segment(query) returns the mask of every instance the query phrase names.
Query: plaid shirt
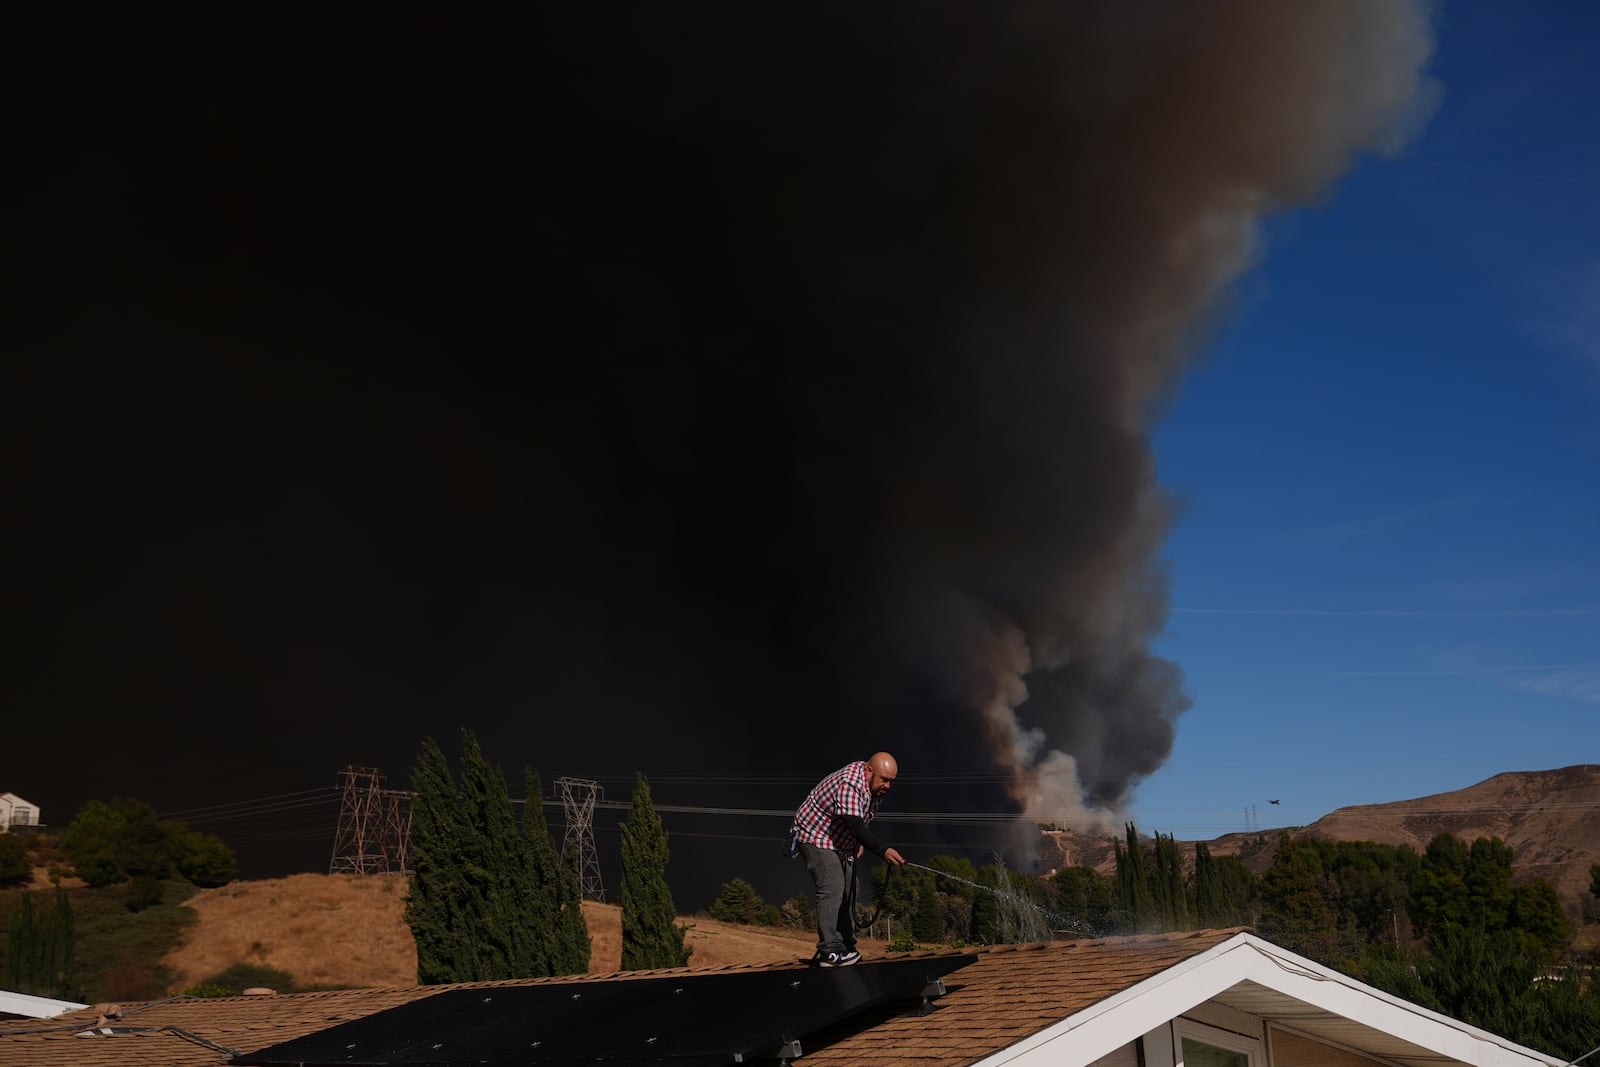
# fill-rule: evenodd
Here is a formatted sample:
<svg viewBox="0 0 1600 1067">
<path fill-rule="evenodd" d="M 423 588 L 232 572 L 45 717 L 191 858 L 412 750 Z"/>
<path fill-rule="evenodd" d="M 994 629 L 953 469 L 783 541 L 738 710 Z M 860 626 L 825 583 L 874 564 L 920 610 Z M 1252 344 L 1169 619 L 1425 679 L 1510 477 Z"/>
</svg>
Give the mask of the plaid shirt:
<svg viewBox="0 0 1600 1067">
<path fill-rule="evenodd" d="M 879 798 L 871 794 L 869 787 L 869 767 L 865 761 L 857 761 L 829 774 L 807 796 L 796 813 L 793 826 L 801 842 L 854 856 L 861 845 L 854 836 L 835 819 L 840 815 L 856 815 L 869 824 L 876 812 Z"/>
</svg>

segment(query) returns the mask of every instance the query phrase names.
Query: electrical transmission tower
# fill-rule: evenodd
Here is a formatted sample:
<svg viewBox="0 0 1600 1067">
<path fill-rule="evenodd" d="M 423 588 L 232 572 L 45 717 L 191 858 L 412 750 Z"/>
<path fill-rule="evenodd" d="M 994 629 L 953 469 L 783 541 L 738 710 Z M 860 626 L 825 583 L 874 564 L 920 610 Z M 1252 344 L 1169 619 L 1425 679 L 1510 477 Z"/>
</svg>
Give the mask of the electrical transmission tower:
<svg viewBox="0 0 1600 1067">
<path fill-rule="evenodd" d="M 604 901 L 604 891 L 593 838 L 593 813 L 602 791 L 597 781 L 562 777 L 554 781 L 557 796 L 562 800 L 566 825 L 562 854 L 564 860 L 568 858 L 570 849 L 576 849 L 576 865 L 581 897 L 598 901 Z M 541 798 L 530 798 L 530 802 L 539 803 Z"/>
<path fill-rule="evenodd" d="M 363 874 L 404 872 L 410 871 L 409 853 L 410 809 L 408 792 L 383 789 L 383 775 L 375 769 L 347 766 L 340 776 L 344 779 L 341 808 L 329 872 Z"/>
</svg>

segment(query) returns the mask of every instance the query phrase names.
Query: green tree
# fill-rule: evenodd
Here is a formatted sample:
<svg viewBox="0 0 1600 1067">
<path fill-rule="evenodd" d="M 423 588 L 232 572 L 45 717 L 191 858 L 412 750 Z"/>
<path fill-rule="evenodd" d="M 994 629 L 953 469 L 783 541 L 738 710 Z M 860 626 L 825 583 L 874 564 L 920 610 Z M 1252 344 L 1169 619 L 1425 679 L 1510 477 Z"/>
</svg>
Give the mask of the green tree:
<svg viewBox="0 0 1600 1067">
<path fill-rule="evenodd" d="M 1202 929 L 1222 928 L 1230 925 L 1235 908 L 1229 897 L 1230 887 L 1225 884 L 1205 842 L 1197 842 L 1195 849 L 1194 891 L 1197 922 Z"/>
<path fill-rule="evenodd" d="M 669 854 L 667 833 L 653 805 L 648 781 L 640 773 L 636 779 L 629 815 L 621 827 L 622 889 L 622 940 L 621 969 L 627 970 L 685 966 L 692 950 L 684 944 L 686 928 L 676 924 L 676 911 L 665 875 Z"/>
<path fill-rule="evenodd" d="M 1181 853 L 1172 834 L 1163 837 L 1159 832 L 1155 835 L 1153 852 L 1154 870 L 1150 873 L 1151 893 L 1155 906 L 1157 926 L 1164 930 L 1181 930 L 1192 929 L 1194 925 L 1189 906 L 1189 888 L 1185 878 Z"/>
<path fill-rule="evenodd" d="M 982 888 L 976 892 L 972 902 L 970 937 L 977 944 L 1000 944 L 1005 942 L 1006 934 L 1003 910 L 998 893 L 1001 883 L 995 866 L 986 866 L 977 872 L 976 883 Z"/>
<path fill-rule="evenodd" d="M 112 801 L 112 807 L 122 817 L 121 864 L 128 877 L 158 880 L 170 878 L 176 869 L 168 849 L 168 839 L 153 807 L 147 803 L 129 798 L 117 798 Z"/>
<path fill-rule="evenodd" d="M 933 885 L 929 883 L 924 883 L 918 892 L 916 914 L 912 923 L 912 934 L 917 942 L 923 944 L 943 944 L 946 929 L 944 909 Z"/>
<path fill-rule="evenodd" d="M 231 881 L 237 875 L 237 863 L 234 854 L 219 836 L 192 830 L 181 822 L 167 821 L 160 824 L 166 839 L 166 848 L 178 875 L 193 884 L 203 887 L 219 887 Z"/>
<path fill-rule="evenodd" d="M 1090 867 L 1075 866 L 1058 869 L 1052 879 L 1055 896 L 1055 911 L 1067 926 L 1080 933 L 1094 935 L 1107 931 L 1112 927 L 1111 917 L 1114 907 L 1115 880 Z"/>
<path fill-rule="evenodd" d="M 10 926 L 5 961 L 5 987 L 17 992 L 63 999 L 77 999 L 74 918 L 70 902 L 64 891 L 57 887 L 54 892 L 54 909 L 43 916 L 35 916 L 32 892 L 22 892 Z"/>
<path fill-rule="evenodd" d="M 736 878 L 723 884 L 718 896 L 708 907 L 707 911 L 711 918 L 725 922 L 749 925 L 771 925 L 764 921 L 767 905 L 751 884 L 742 878 Z"/>
<path fill-rule="evenodd" d="M 1346 941 L 1370 944 L 1399 940 L 1402 918 L 1410 914 L 1410 888 L 1420 868 L 1420 857 L 1407 846 L 1393 846 L 1364 841 L 1350 842 L 1316 841 L 1336 887 L 1335 907 Z"/>
<path fill-rule="evenodd" d="M 1467 873 L 1464 880 L 1468 893 L 1468 911 L 1489 930 L 1502 929 L 1510 925 L 1514 894 L 1512 884 L 1514 853 L 1499 837 L 1479 837 L 1469 848 Z"/>
<path fill-rule="evenodd" d="M 489 764 L 471 730 L 462 730 L 462 776 L 458 785 L 440 748 L 430 739 L 425 741 L 413 775 L 412 848 L 415 868 L 404 912 L 417 944 L 420 984 L 547 976 L 587 971 L 590 943 L 577 892 L 576 875 L 556 856 L 544 817 L 538 776 L 525 770 L 529 801 L 519 826 L 502 772 Z"/>
<path fill-rule="evenodd" d="M 0 885 L 14 885 L 29 882 L 32 874 L 32 865 L 29 858 L 27 843 L 24 837 L 18 833 L 0 833 Z"/>
<path fill-rule="evenodd" d="M 1515 887 L 1512 892 L 1509 923 L 1526 952 L 1545 962 L 1554 961 L 1571 940 L 1573 931 L 1554 886 L 1546 880 L 1536 878 Z"/>
<path fill-rule="evenodd" d="M 36 935 L 31 893 L 24 892 L 19 895 L 17 906 L 12 914 L 5 958 L 5 988 L 30 994 L 34 968 L 34 942 Z"/>
<path fill-rule="evenodd" d="M 414 936 L 418 953 L 418 984 L 425 985 L 470 981 L 476 972 L 478 926 L 473 918 L 462 840 L 471 831 L 464 824 L 457 786 L 445 756 L 433 739 L 426 738 L 412 774 L 411 845 L 414 869 L 403 915 Z"/>
<path fill-rule="evenodd" d="M 935 875 L 920 869 L 881 864 L 873 868 L 869 877 L 873 892 L 873 899 L 881 905 L 882 914 L 890 917 L 899 922 L 909 922 L 916 910 L 917 895 L 924 881 L 931 883 L 935 880 Z"/>
<path fill-rule="evenodd" d="M 1572 931 L 1553 886 L 1538 877 L 1513 886 L 1513 850 L 1497 837 L 1479 837 L 1469 846 L 1452 835 L 1439 834 L 1430 842 L 1410 894 L 1414 927 L 1432 946 L 1449 933 L 1472 930 L 1490 934 L 1508 931 L 1527 956 L 1546 961 L 1555 959 L 1571 938 Z"/>
<path fill-rule="evenodd" d="M 77 873 L 91 887 L 104 887 L 135 877 L 158 880 L 171 877 L 175 868 L 168 847 L 168 838 L 152 807 L 146 803 L 128 798 L 117 798 L 109 803 L 89 801 L 79 812 L 63 836 L 63 846 Z"/>
<path fill-rule="evenodd" d="M 940 891 L 959 895 L 970 901 L 978 892 L 972 884 L 977 878 L 977 868 L 970 859 L 960 858 L 945 854 L 934 854 L 929 860 L 927 866 L 948 877 L 937 879 L 935 883 Z"/>
<path fill-rule="evenodd" d="M 783 926 L 790 929 L 808 930 L 815 928 L 815 914 L 812 899 L 804 895 L 796 895 L 785 901 L 780 910 L 780 919 Z"/>
<path fill-rule="evenodd" d="M 1282 946 L 1334 967 L 1351 956 L 1339 935 L 1336 888 L 1315 842 L 1285 840 L 1280 843 L 1272 865 L 1261 878 L 1261 930 L 1264 936 Z"/>
<path fill-rule="evenodd" d="M 1362 978 L 1373 985 L 1415 1003 L 1570 1061 L 1591 1049 L 1600 1026 L 1600 991 L 1578 967 L 1551 976 L 1536 955 L 1527 952 L 1513 930 L 1490 931 L 1481 927 L 1451 924 L 1438 927 L 1428 951 L 1408 952 L 1389 945 L 1373 952 L 1363 968 Z"/>
<path fill-rule="evenodd" d="M 90 887 L 99 888 L 121 881 L 127 876 L 122 861 L 122 836 L 127 824 L 125 818 L 108 803 L 92 799 L 81 808 L 63 835 L 62 845 L 76 872 Z"/>
<path fill-rule="evenodd" d="M 462 837 L 462 854 L 468 905 L 478 926 L 475 981 L 548 975 L 552 973 L 554 902 L 545 892 L 531 863 L 527 843 L 513 813 L 504 776 L 487 761 L 473 732 L 462 730 L 461 812 L 463 825 L 470 828 Z"/>
<path fill-rule="evenodd" d="M 1409 894 L 1411 919 L 1417 936 L 1427 938 L 1437 929 L 1447 926 L 1464 926 L 1472 921 L 1466 880 L 1470 858 L 1468 845 L 1452 834 L 1442 833 L 1435 836 L 1427 846 Z"/>
<path fill-rule="evenodd" d="M 1116 907 L 1127 929 L 1132 932 L 1140 932 L 1154 929 L 1159 919 L 1157 905 L 1151 889 L 1151 878 L 1149 870 L 1153 862 L 1140 841 L 1135 825 L 1129 821 L 1125 825 L 1126 847 L 1114 841 L 1116 869 Z"/>
</svg>

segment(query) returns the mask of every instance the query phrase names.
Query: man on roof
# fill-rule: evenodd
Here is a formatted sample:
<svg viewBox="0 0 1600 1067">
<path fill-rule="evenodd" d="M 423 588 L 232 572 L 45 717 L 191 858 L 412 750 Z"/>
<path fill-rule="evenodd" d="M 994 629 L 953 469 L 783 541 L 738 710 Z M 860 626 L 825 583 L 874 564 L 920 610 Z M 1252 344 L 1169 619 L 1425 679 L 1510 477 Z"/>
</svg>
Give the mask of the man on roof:
<svg viewBox="0 0 1600 1067">
<path fill-rule="evenodd" d="M 850 763 L 822 779 L 809 793 L 796 812 L 790 835 L 814 882 L 818 939 L 815 962 L 824 967 L 849 966 L 859 961 L 854 916 L 854 862 L 868 849 L 894 866 L 907 863 L 897 850 L 879 839 L 867 826 L 898 775 L 897 763 L 890 753 L 879 751 L 866 760 Z"/>
</svg>

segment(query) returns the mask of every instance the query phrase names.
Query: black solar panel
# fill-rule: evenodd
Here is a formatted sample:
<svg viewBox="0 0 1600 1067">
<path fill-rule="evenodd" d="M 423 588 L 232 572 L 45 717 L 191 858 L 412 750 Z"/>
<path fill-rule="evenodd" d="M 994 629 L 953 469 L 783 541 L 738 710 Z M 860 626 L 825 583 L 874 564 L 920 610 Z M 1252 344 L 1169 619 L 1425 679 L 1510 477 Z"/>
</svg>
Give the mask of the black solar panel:
<svg viewBox="0 0 1600 1067">
<path fill-rule="evenodd" d="M 751 1061 L 793 1058 L 802 1049 L 790 1043 L 875 1007 L 901 1000 L 914 1005 L 928 984 L 978 959 L 974 954 L 867 963 L 840 969 L 809 968 L 449 991 L 236 1058 L 233 1062 L 249 1065 L 400 1065 L 430 1067 L 464 1064 L 535 1064 L 550 1067 L 711 1067 Z"/>
</svg>

